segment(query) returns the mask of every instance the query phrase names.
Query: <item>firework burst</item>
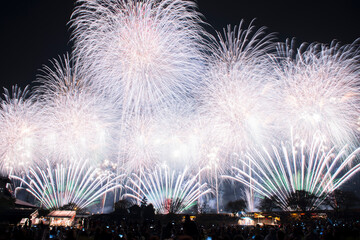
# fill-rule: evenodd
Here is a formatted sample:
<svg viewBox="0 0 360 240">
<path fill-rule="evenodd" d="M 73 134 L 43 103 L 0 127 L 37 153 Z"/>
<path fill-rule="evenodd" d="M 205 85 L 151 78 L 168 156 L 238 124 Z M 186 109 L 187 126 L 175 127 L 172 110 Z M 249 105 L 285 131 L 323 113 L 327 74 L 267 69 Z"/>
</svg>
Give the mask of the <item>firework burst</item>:
<svg viewBox="0 0 360 240">
<path fill-rule="evenodd" d="M 159 166 L 155 171 L 147 172 L 142 176 L 135 174 L 132 175 L 128 183 L 125 187 L 131 192 L 126 194 L 126 196 L 131 197 L 140 202 L 145 195 L 149 202 L 153 204 L 156 210 L 161 213 L 167 213 L 171 212 L 176 213 L 180 213 L 195 205 L 197 200 L 201 197 L 211 193 L 211 191 L 204 182 L 202 185 L 198 181 L 200 171 L 198 174 L 194 175 L 189 174 L 187 168 L 180 172 L 171 171 L 167 166 Z"/>
<path fill-rule="evenodd" d="M 191 103 L 182 102 L 174 105 L 171 109 L 166 109 L 159 114 L 160 120 L 160 124 L 166 136 L 162 150 L 160 159 L 162 163 L 167 165 L 173 169 L 183 169 L 187 166 L 191 168 L 196 168 L 198 171 L 199 152 L 200 142 L 200 138 L 198 120 L 195 113 L 195 106 Z"/>
<path fill-rule="evenodd" d="M 219 148 L 221 153 L 229 154 L 230 153 L 244 150 L 248 147 L 265 142 L 266 136 L 270 129 L 272 121 L 270 112 L 272 99 L 270 97 L 272 85 L 266 81 L 266 74 L 269 73 L 269 62 L 265 54 L 272 49 L 271 39 L 273 35 L 265 35 L 263 27 L 256 31 L 252 25 L 247 29 L 242 29 L 243 23 L 241 23 L 238 29 L 236 26 L 233 31 L 228 27 L 224 38 L 219 34 L 219 42 L 212 46 L 214 54 L 209 59 L 209 65 L 207 73 L 205 77 L 206 82 L 199 92 L 201 104 L 200 109 L 204 118 L 208 119 L 209 132 L 210 134 L 209 140 L 213 141 L 214 147 Z"/>
<path fill-rule="evenodd" d="M 82 74 L 87 76 L 93 85 L 115 97 L 123 110 L 125 117 L 153 112 L 167 104 L 169 99 L 181 100 L 189 92 L 200 77 L 202 56 L 200 44 L 204 32 L 199 24 L 201 21 L 198 14 L 195 10 L 195 3 L 187 0 L 153 0 L 137 1 L 119 0 L 85 1 L 78 1 L 78 6 L 75 10 L 72 18 L 73 38 L 75 45 L 74 53 L 79 63 Z"/>
<path fill-rule="evenodd" d="M 292 128 L 296 139 L 303 140 L 310 139 L 315 132 L 321 132 L 327 146 L 335 145 L 340 147 L 346 144 L 351 144 L 356 145 L 358 133 L 358 123 L 360 106 L 359 83 L 360 74 L 359 61 L 359 49 L 356 43 L 342 46 L 338 43 L 334 42 L 330 45 L 318 44 L 302 45 L 299 49 L 295 49 L 293 42 L 288 42 L 278 48 L 278 53 L 280 57 L 276 64 L 276 74 L 281 83 L 282 92 L 280 94 L 283 98 L 281 106 L 283 111 L 279 116 L 279 121 L 282 121 L 286 132 Z"/>
<path fill-rule="evenodd" d="M 254 150 L 253 154 L 247 153 L 245 158 L 239 158 L 238 167 L 233 167 L 235 172 L 233 176 L 226 175 L 225 178 L 233 179 L 246 185 L 262 196 L 269 198 L 275 197 L 278 201 L 282 209 L 289 210 L 288 199 L 297 191 L 305 191 L 315 196 L 319 197 L 313 204 L 314 208 L 318 207 L 326 196 L 338 188 L 348 180 L 355 174 L 360 171 L 360 163 L 354 164 L 356 155 L 360 152 L 360 147 L 348 155 L 347 146 L 337 151 L 333 147 L 329 151 L 324 150 L 323 139 L 316 133 L 311 144 L 307 145 L 304 141 L 298 145 L 293 144 L 288 146 L 285 144 L 278 148 L 273 146 L 271 150 L 264 148 L 260 151 Z M 354 166 L 349 169 L 350 164 Z"/>
<path fill-rule="evenodd" d="M 35 97 L 30 95 L 27 87 L 22 91 L 16 86 L 12 88 L 12 94 L 5 88 L 4 98 L 1 102 L 0 111 L 0 161 L 1 174 L 17 173 L 17 174 L 25 170 L 40 158 L 41 138 L 40 109 L 39 104 L 34 101 Z"/>
<path fill-rule="evenodd" d="M 118 156 L 119 164 L 125 168 L 128 173 L 142 171 L 145 167 L 150 166 L 154 166 L 159 161 L 160 153 L 162 147 L 166 139 L 162 130 L 155 119 L 151 118 L 135 118 L 131 121 L 128 119 L 127 123 L 123 129 L 119 145 L 119 151 Z"/>
<path fill-rule="evenodd" d="M 26 190 L 36 198 L 40 203 L 40 205 L 48 209 L 58 208 L 71 203 L 82 209 L 83 209 L 93 204 L 102 196 L 108 192 L 120 187 L 121 186 L 116 184 L 118 179 L 123 177 L 123 175 L 114 176 L 108 171 L 105 172 L 94 168 L 85 161 L 79 161 L 73 163 L 65 165 L 61 164 L 57 164 L 55 168 L 52 168 L 49 163 L 45 171 L 42 167 L 30 168 L 29 172 L 26 177 L 10 176 L 11 178 L 19 180 L 27 187 Z"/>
<path fill-rule="evenodd" d="M 136 117 L 126 122 L 121 133 L 119 148 L 119 155 L 118 159 L 120 164 L 131 173 L 131 172 L 153 167 L 159 164 L 165 164 L 175 169 L 181 169 L 187 166 L 197 166 L 199 160 L 198 149 L 199 143 L 198 132 L 196 124 L 197 119 L 193 117 L 193 105 L 184 103 L 180 104 L 173 104 L 174 108 L 165 108 L 155 116 L 148 116 Z"/>
<path fill-rule="evenodd" d="M 112 104 L 85 84 L 83 80 L 78 78 L 76 68 L 72 66 L 67 55 L 64 60 L 58 61 L 54 60 L 53 65 L 53 69 L 45 67 L 42 75 L 38 80 L 42 85 L 37 88 L 37 92 L 44 106 L 44 117 L 46 120 L 43 127 L 46 134 L 45 138 L 47 157 L 53 160 L 61 159 L 63 161 L 66 159 L 81 159 L 90 158 L 97 162 L 102 161 L 111 156 L 113 144 L 115 143 L 116 123 L 116 112 Z"/>
</svg>

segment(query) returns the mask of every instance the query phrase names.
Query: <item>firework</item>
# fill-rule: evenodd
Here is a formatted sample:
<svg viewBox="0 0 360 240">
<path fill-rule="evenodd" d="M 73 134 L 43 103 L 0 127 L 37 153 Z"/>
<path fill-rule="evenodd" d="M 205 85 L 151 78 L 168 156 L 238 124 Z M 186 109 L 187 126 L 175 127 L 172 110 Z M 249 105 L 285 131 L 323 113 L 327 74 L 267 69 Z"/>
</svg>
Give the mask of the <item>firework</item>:
<svg viewBox="0 0 360 240">
<path fill-rule="evenodd" d="M 279 59 L 277 59 L 275 70 L 277 78 L 281 81 L 282 111 L 279 115 L 279 120 L 285 128 L 286 133 L 289 129 L 293 129 L 293 133 L 296 139 L 303 140 L 310 139 L 315 132 L 321 132 L 326 144 L 330 146 L 334 145 L 340 148 L 346 144 L 357 145 L 359 111 L 360 107 L 359 82 L 360 70 L 358 62 L 360 54 L 356 43 L 342 46 L 338 43 L 334 42 L 329 45 L 319 44 L 302 45 L 299 49 L 295 49 L 295 43 L 287 43 L 279 46 L 278 51 Z"/>
<path fill-rule="evenodd" d="M 115 142 L 116 130 L 116 112 L 111 102 L 106 100 L 103 96 L 93 91 L 83 80 L 78 78 L 76 68 L 71 63 L 68 56 L 65 56 L 64 60 L 53 60 L 53 69 L 45 66 L 42 76 L 37 80 L 42 84 L 36 89 L 40 100 L 44 106 L 44 119 L 43 128 L 46 133 L 45 137 L 45 150 L 48 158 L 54 161 L 60 160 L 63 161 L 70 159 L 92 159 L 97 163 L 111 157 Z"/>
<path fill-rule="evenodd" d="M 187 166 L 191 169 L 195 168 L 198 171 L 199 151 L 199 147 L 201 143 L 198 121 L 193 103 L 187 102 L 180 102 L 182 103 L 172 104 L 173 108 L 163 110 L 159 115 L 160 119 L 159 123 L 164 133 L 165 139 L 163 147 L 161 151 L 160 162 L 172 168 L 170 169 L 183 169 Z"/>
<path fill-rule="evenodd" d="M 198 180 L 200 172 L 193 176 L 189 174 L 186 167 L 182 172 L 176 172 L 171 170 L 165 165 L 159 167 L 154 171 L 143 173 L 143 176 L 135 174 L 132 175 L 129 182 L 125 187 L 131 192 L 126 194 L 126 196 L 131 197 L 140 202 L 144 196 L 147 198 L 149 202 L 153 204 L 156 210 L 161 213 L 180 213 L 188 209 L 192 206 L 196 204 L 196 202 L 200 197 L 211 193 L 211 190 L 207 187 L 206 183 L 200 184 Z"/>
<path fill-rule="evenodd" d="M 174 108 L 165 108 L 155 116 L 147 117 L 146 116 L 130 118 L 123 127 L 123 131 L 121 131 L 120 142 L 118 149 L 119 154 L 118 158 L 120 165 L 130 173 L 141 171 L 145 168 L 149 169 L 160 164 L 165 164 L 169 166 L 173 169 L 182 169 L 186 166 L 197 167 L 199 159 L 198 151 L 199 141 L 196 127 L 196 119 L 192 116 L 193 112 L 190 110 L 194 107 L 184 104 L 173 104 Z"/>
<path fill-rule="evenodd" d="M 254 150 L 253 154 L 246 154 L 246 158 L 239 158 L 238 167 L 233 167 L 234 171 L 234 176 L 224 176 L 242 183 L 249 187 L 262 196 L 269 198 L 275 197 L 279 202 L 282 209 L 289 210 L 288 199 L 297 191 L 305 191 L 315 196 L 319 197 L 313 204 L 314 208 L 318 207 L 326 196 L 338 188 L 348 180 L 355 174 L 360 171 L 360 164 L 353 165 L 357 153 L 359 153 L 360 147 L 348 155 L 347 149 L 347 145 L 337 152 L 334 147 L 327 151 L 324 148 L 322 137 L 315 134 L 312 143 L 308 146 L 303 140 L 302 144 L 296 145 L 289 145 L 284 144 L 280 147 L 273 146 L 271 150 L 264 148 L 260 151 Z"/>
<path fill-rule="evenodd" d="M 22 182 L 30 193 L 46 208 L 58 208 L 71 202 L 83 208 L 92 204 L 107 192 L 114 190 L 114 202 L 124 193 L 140 202 L 145 196 L 160 213 L 185 211 L 213 189 L 219 211 L 220 176 L 245 184 L 249 207 L 253 208 L 254 192 L 269 199 L 275 196 L 283 209 L 289 209 L 288 200 L 300 190 L 319 197 L 313 204 L 316 208 L 325 197 L 343 184 L 360 170 L 360 165 L 353 162 L 358 151 L 360 113 L 359 84 L 360 75 L 358 42 L 342 46 L 338 43 L 303 45 L 297 50 L 292 43 L 278 44 L 277 53 L 272 34 L 266 35 L 264 27 L 256 30 L 252 23 L 246 28 L 242 21 L 238 27 L 228 28 L 214 37 L 204 31 L 203 22 L 193 0 L 77 0 L 71 23 L 74 54 L 53 62 L 51 67 L 44 67 L 34 94 L 28 97 L 28 90 L 21 91 L 15 87 L 12 95 L 6 90 L 0 108 L 0 172 Z M 125 190 L 116 188 L 127 181 Z"/>
<path fill-rule="evenodd" d="M 41 117 L 40 105 L 34 101 L 35 97 L 30 95 L 27 87 L 22 91 L 16 86 L 12 88 L 12 94 L 5 88 L 4 98 L 1 102 L 0 111 L 0 150 L 0 164 L 1 174 L 7 175 L 13 173 L 19 173 L 25 170 L 40 158 L 40 152 L 38 151 L 41 147 L 41 134 L 40 115 Z"/>
<path fill-rule="evenodd" d="M 203 161 L 209 165 L 211 170 L 209 176 L 214 178 L 217 200 L 218 203 L 218 184 L 219 173 L 226 171 L 228 167 L 232 165 L 230 160 L 233 153 L 238 153 L 246 150 L 249 146 L 264 143 L 271 128 L 272 121 L 270 112 L 272 100 L 270 97 L 272 86 L 267 80 L 265 76 L 270 73 L 269 69 L 269 60 L 266 55 L 272 48 L 271 40 L 273 35 L 265 35 L 263 27 L 256 31 L 254 26 L 250 25 L 247 29 L 243 29 L 243 22 L 241 22 L 239 27 L 235 27 L 233 31 L 230 26 L 224 32 L 224 37 L 218 32 L 218 37 L 219 41 L 209 45 L 213 53 L 208 59 L 208 67 L 204 78 L 206 83 L 199 88 L 199 96 L 200 104 L 199 109 L 201 118 L 206 119 L 203 124 L 207 126 L 209 130 L 205 130 L 207 150 L 203 155 Z M 217 203 L 218 212 L 219 207 Z"/>
<path fill-rule="evenodd" d="M 166 139 L 162 130 L 156 121 L 152 118 L 136 118 L 130 122 L 129 118 L 122 132 L 121 132 L 118 157 L 119 163 L 122 166 L 126 169 L 128 173 L 142 171 L 146 167 L 154 166 L 159 160 L 160 152 L 164 143 Z"/>
<path fill-rule="evenodd" d="M 269 74 L 269 62 L 265 54 L 272 49 L 271 39 L 273 35 L 265 35 L 262 27 L 257 32 L 251 24 L 248 29 L 242 29 L 244 23 L 241 23 L 239 27 L 235 27 L 233 31 L 228 27 L 224 38 L 218 33 L 219 41 L 212 46 L 214 54 L 209 59 L 209 65 L 207 73 L 205 76 L 206 82 L 199 92 L 201 104 L 200 111 L 205 119 L 209 119 L 207 123 L 210 134 L 209 140 L 212 141 L 213 148 L 219 148 L 220 152 L 227 154 L 244 150 L 248 147 L 258 143 L 259 144 L 264 143 L 267 135 L 271 128 L 272 121 L 270 112 L 272 108 L 270 104 L 272 100 L 270 96 L 273 87 L 267 80 L 266 74 Z"/>
<path fill-rule="evenodd" d="M 118 179 L 123 177 L 123 175 L 114 176 L 108 171 L 104 172 L 94 168 L 85 161 L 78 161 L 67 165 L 59 164 L 54 168 L 52 168 L 49 162 L 46 171 L 39 167 L 35 168 L 30 168 L 29 172 L 25 177 L 11 176 L 11 178 L 19 180 L 27 187 L 26 190 L 36 198 L 40 203 L 40 205 L 48 209 L 58 208 L 71 203 L 82 209 L 83 209 L 93 204 L 102 196 L 108 192 L 120 187 L 116 182 Z"/>
<path fill-rule="evenodd" d="M 163 105 L 167 105 L 170 99 L 180 100 L 192 90 L 192 86 L 199 80 L 202 67 L 201 36 L 204 32 L 200 26 L 201 19 L 195 10 L 195 3 L 187 0 L 147 0 L 143 1 L 111 0 L 103 0 L 101 1 L 79 1 L 72 18 L 73 40 L 75 45 L 74 54 L 80 65 L 81 72 L 90 80 L 93 85 L 115 97 L 123 110 L 123 117 L 141 115 L 161 109 Z"/>
</svg>

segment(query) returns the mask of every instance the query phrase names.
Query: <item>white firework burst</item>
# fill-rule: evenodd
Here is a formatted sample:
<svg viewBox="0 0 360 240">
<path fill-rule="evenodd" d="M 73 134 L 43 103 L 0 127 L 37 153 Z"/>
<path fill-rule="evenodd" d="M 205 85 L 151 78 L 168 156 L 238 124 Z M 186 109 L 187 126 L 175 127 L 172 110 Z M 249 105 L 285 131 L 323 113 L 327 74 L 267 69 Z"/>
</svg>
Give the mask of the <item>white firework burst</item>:
<svg viewBox="0 0 360 240">
<path fill-rule="evenodd" d="M 180 213 L 188 209 L 195 204 L 200 197 L 211 193 L 211 189 L 207 187 L 206 183 L 201 184 L 198 180 L 200 171 L 196 174 L 193 175 L 189 174 L 187 167 L 182 171 L 178 172 L 171 170 L 165 165 L 163 165 L 149 171 L 146 171 L 141 174 L 133 174 L 130 178 L 128 183 L 125 187 L 131 191 L 125 195 L 131 197 L 140 202 L 144 196 L 147 198 L 149 202 L 153 204 L 156 210 L 161 213 Z"/>
<path fill-rule="evenodd" d="M 56 167 L 51 167 L 49 161 L 46 170 L 42 167 L 30 168 L 29 173 L 24 177 L 19 177 L 14 175 L 10 177 L 21 181 L 26 187 L 26 190 L 36 198 L 40 202 L 40 206 L 49 209 L 59 208 L 63 206 L 71 203 L 82 209 L 92 205 L 102 196 L 108 192 L 121 187 L 121 185 L 116 184 L 124 175 L 120 174 L 117 176 L 108 171 L 104 172 L 99 169 L 95 168 L 85 160 L 80 161 L 70 161 L 72 164 L 56 164 Z"/>
<path fill-rule="evenodd" d="M 73 34 L 73 40 L 75 45 L 74 54 L 80 65 L 81 72 L 96 87 L 115 97 L 123 110 L 123 117 L 153 112 L 167 104 L 169 99 L 181 100 L 193 87 L 199 80 L 202 67 L 202 58 L 201 43 L 203 31 L 199 24 L 201 20 L 198 13 L 194 10 L 196 6 L 194 2 L 186 0 L 148 0 L 140 1 L 118 0 L 108 0 L 94 1 L 80 0 L 74 12 L 72 20 Z"/>
<path fill-rule="evenodd" d="M 159 123 L 164 133 L 166 141 L 161 151 L 160 161 L 173 169 L 182 169 L 186 166 L 198 170 L 199 152 L 201 137 L 199 133 L 200 129 L 198 124 L 193 103 L 189 103 L 181 102 L 173 105 L 172 109 L 166 109 L 159 114 L 160 119 Z"/>
<path fill-rule="evenodd" d="M 159 161 L 160 151 L 166 139 L 162 130 L 156 120 L 152 118 L 144 118 L 135 118 L 131 121 L 128 119 L 125 126 L 124 126 L 120 136 L 118 150 L 119 151 L 118 156 L 119 164 L 124 167 L 128 173 L 142 171 L 146 167 L 154 166 Z"/>
<path fill-rule="evenodd" d="M 41 158 L 39 149 L 41 149 L 41 133 L 42 129 L 41 122 L 41 113 L 39 104 L 34 101 L 36 97 L 30 96 L 27 86 L 22 92 L 16 85 L 12 89 L 12 93 L 5 89 L 4 98 L 1 102 L 0 109 L 0 164 L 1 174 L 7 175 L 13 173 L 19 174 L 29 168 L 34 162 L 38 162 Z"/>
<path fill-rule="evenodd" d="M 173 104 L 174 108 L 166 108 L 154 116 L 147 116 L 136 117 L 127 120 L 121 132 L 119 148 L 119 161 L 122 166 L 130 172 L 135 171 L 137 172 L 145 168 L 150 168 L 160 163 L 164 163 L 174 168 L 182 168 L 186 165 L 191 164 L 194 166 L 197 164 L 199 139 L 196 133 L 196 127 L 194 124 L 194 119 L 192 115 L 193 111 L 193 105 L 181 103 L 183 104 Z"/>
<path fill-rule="evenodd" d="M 286 128 L 284 132 L 289 132 L 288 129 L 293 129 L 293 133 L 296 138 L 302 140 L 310 139 L 315 132 L 321 132 L 327 146 L 335 145 L 340 148 L 345 144 L 356 145 L 359 125 L 358 123 L 360 114 L 360 83 L 359 85 L 360 73 L 359 60 L 360 54 L 358 46 L 356 42 L 349 45 L 342 45 L 334 41 L 330 45 L 320 44 L 303 45 L 298 49 L 294 48 L 294 43 L 289 41 L 278 48 L 278 54 L 281 58 L 276 61 L 276 75 L 282 87 L 280 94 L 283 98 L 280 105 L 283 108 L 278 120 Z"/>
<path fill-rule="evenodd" d="M 205 77 L 206 82 L 199 92 L 201 104 L 200 109 L 203 118 L 208 119 L 207 123 L 211 137 L 207 138 L 214 143 L 212 148 L 219 148 L 221 152 L 226 154 L 241 151 L 252 145 L 264 143 L 271 131 L 274 120 L 271 113 L 274 100 L 272 96 L 273 83 L 269 82 L 266 76 L 270 74 L 270 62 L 266 54 L 271 51 L 273 45 L 271 43 L 272 35 L 265 35 L 263 27 L 256 31 L 250 23 L 249 29 L 242 29 L 243 24 L 242 21 L 238 29 L 236 26 L 232 32 L 230 25 L 225 33 L 225 38 L 218 34 L 219 42 L 212 47 L 214 53 L 209 59 L 209 64 L 207 73 Z"/>
<path fill-rule="evenodd" d="M 64 60 L 58 61 L 54 60 L 53 65 L 53 69 L 45 67 L 42 76 L 37 80 L 43 84 L 36 89 L 44 106 L 44 119 L 46 119 L 43 127 L 46 134 L 44 137 L 46 146 L 47 157 L 54 161 L 66 161 L 70 159 L 84 159 L 88 158 L 93 160 L 97 163 L 110 157 L 114 150 L 113 147 L 115 142 L 116 128 L 116 111 L 112 103 L 86 85 L 83 80 L 78 78 L 76 68 L 71 65 L 67 55 Z"/>
</svg>

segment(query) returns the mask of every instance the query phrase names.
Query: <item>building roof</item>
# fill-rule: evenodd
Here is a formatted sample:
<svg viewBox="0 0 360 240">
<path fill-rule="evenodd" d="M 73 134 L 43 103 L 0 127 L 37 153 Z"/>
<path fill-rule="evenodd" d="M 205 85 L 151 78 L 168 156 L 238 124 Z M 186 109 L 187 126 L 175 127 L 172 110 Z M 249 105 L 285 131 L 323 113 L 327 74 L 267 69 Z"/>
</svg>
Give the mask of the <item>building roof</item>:
<svg viewBox="0 0 360 240">
<path fill-rule="evenodd" d="M 46 216 L 51 217 L 55 217 L 70 218 L 74 217 L 76 215 L 76 211 L 70 211 L 60 210 L 56 210 L 51 212 Z"/>
<path fill-rule="evenodd" d="M 24 201 L 17 199 L 16 198 L 15 203 L 16 207 L 25 207 L 32 208 L 36 208 L 38 207 L 34 205 Z"/>
</svg>

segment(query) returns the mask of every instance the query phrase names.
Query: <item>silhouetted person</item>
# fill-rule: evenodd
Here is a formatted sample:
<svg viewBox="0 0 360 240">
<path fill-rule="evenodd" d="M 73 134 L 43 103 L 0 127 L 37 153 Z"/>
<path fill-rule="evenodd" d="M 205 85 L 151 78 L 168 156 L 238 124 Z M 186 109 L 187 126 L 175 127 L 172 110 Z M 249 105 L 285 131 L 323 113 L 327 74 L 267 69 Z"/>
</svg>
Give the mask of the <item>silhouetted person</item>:
<svg viewBox="0 0 360 240">
<path fill-rule="evenodd" d="M 275 229 L 271 228 L 269 229 L 269 233 L 266 235 L 264 240 L 277 240 Z"/>
<path fill-rule="evenodd" d="M 285 233 L 283 231 L 279 230 L 278 230 L 276 234 L 277 240 L 284 240 L 285 238 Z"/>
<path fill-rule="evenodd" d="M 171 222 L 170 220 L 164 228 L 163 227 L 162 235 L 162 239 L 168 239 L 172 237 L 172 231 L 173 227 Z"/>
<path fill-rule="evenodd" d="M 185 216 L 185 221 L 183 227 L 184 232 L 185 234 L 190 236 L 195 240 L 199 239 L 199 232 L 197 226 L 195 222 L 190 220 L 190 216 L 188 215 Z"/>
</svg>

